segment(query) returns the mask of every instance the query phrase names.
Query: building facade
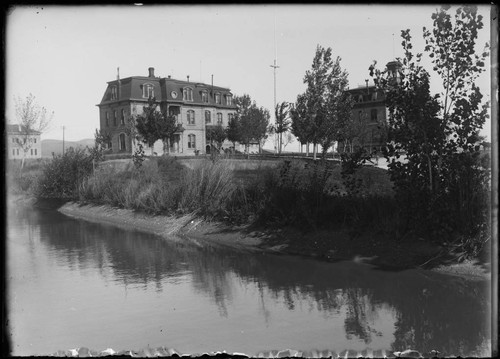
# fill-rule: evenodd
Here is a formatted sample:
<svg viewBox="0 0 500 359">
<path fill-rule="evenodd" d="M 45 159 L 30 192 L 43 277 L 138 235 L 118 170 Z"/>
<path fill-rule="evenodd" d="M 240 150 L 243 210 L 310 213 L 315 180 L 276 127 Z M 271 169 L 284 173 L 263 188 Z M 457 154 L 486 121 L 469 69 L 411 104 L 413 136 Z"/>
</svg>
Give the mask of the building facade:
<svg viewBox="0 0 500 359">
<path fill-rule="evenodd" d="M 42 157 L 41 144 L 41 133 L 36 131 L 30 131 L 20 125 L 6 124 L 7 159 L 34 159 Z M 24 144 L 28 143 L 28 145 Z"/>
<path fill-rule="evenodd" d="M 110 135 L 111 140 L 108 146 L 108 153 L 117 154 L 132 154 L 135 149 L 136 143 L 127 132 L 128 119 L 143 113 L 143 107 L 147 106 L 149 97 L 154 97 L 162 112 L 176 117 L 177 123 L 181 125 L 180 130 L 174 136 L 169 149 L 165 148 L 161 140 L 155 143 L 153 150 L 156 154 L 170 153 L 176 155 L 192 155 L 210 153 L 212 148 L 210 142 L 207 138 L 207 129 L 211 126 L 221 125 L 226 128 L 229 121 L 236 112 L 236 107 L 233 102 L 233 96 L 230 89 L 202 83 L 190 82 L 188 77 L 186 81 L 173 79 L 169 76 L 165 78 L 155 77 L 154 68 L 150 67 L 148 76 L 135 76 L 122 79 L 118 76 L 116 80 L 109 82 L 102 99 L 99 105 L 100 130 Z M 226 141 L 222 148 L 229 148 L 232 144 Z"/>
<path fill-rule="evenodd" d="M 388 110 L 385 101 L 385 96 L 384 92 L 378 89 L 373 85 L 361 86 L 348 90 L 354 100 L 354 104 L 351 113 L 351 122 L 353 125 L 353 133 L 355 133 L 351 141 L 339 141 L 337 152 L 351 152 L 362 146 L 370 151 L 376 151 L 380 152 L 383 146 L 385 146 L 387 139 L 387 124 Z M 386 64 L 388 80 L 397 82 L 399 79 L 399 71 L 402 64 L 396 61 L 392 61 Z"/>
</svg>

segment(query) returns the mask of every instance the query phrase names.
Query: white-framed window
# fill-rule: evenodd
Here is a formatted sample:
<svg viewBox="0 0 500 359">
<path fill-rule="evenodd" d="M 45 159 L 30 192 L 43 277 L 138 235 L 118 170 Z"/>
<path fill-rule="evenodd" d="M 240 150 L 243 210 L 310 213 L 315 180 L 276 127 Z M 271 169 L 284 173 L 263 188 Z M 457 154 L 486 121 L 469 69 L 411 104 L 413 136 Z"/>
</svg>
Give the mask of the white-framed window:
<svg viewBox="0 0 500 359">
<path fill-rule="evenodd" d="M 183 89 L 183 100 L 186 101 L 193 101 L 193 92 L 192 88 L 187 87 Z"/>
<path fill-rule="evenodd" d="M 125 123 L 125 110 L 123 109 L 121 109 L 121 125 L 124 125 Z"/>
<path fill-rule="evenodd" d="M 217 113 L 217 122 L 218 124 L 222 124 L 223 122 L 223 120 L 222 113 Z"/>
<path fill-rule="evenodd" d="M 221 97 L 220 93 L 216 93 L 215 96 L 215 100 L 216 104 L 221 104 Z"/>
<path fill-rule="evenodd" d="M 190 134 L 189 136 L 188 134 L 188 148 L 193 149 L 197 148 L 196 147 L 196 136 L 194 134 Z"/>
<path fill-rule="evenodd" d="M 363 102 L 363 95 L 359 95 L 358 98 L 358 102 Z"/>
<path fill-rule="evenodd" d="M 107 112 L 105 113 L 106 127 L 109 127 L 110 126 L 109 119 L 109 113 Z"/>
<path fill-rule="evenodd" d="M 234 118 L 234 114 L 233 113 L 229 113 L 228 116 L 228 122 L 233 120 Z"/>
<path fill-rule="evenodd" d="M 36 143 L 36 137 L 34 140 L 34 143 Z"/>
<path fill-rule="evenodd" d="M 143 98 L 150 98 L 154 97 L 154 87 L 153 85 L 149 83 L 146 83 L 142 85 L 143 91 Z"/>
<path fill-rule="evenodd" d="M 226 95 L 226 105 L 231 106 L 232 104 L 232 96 L 230 95 Z"/>
<path fill-rule="evenodd" d="M 206 110 L 205 113 L 205 123 L 211 123 L 211 112 L 208 110 Z"/>
<path fill-rule="evenodd" d="M 111 100 L 116 100 L 117 98 L 117 88 L 116 86 L 112 86 L 111 89 Z"/>
<path fill-rule="evenodd" d="M 113 125 L 116 126 L 117 126 L 117 113 L 115 109 L 113 112 Z"/>
<path fill-rule="evenodd" d="M 202 102 L 204 103 L 208 103 L 208 92 L 204 90 L 204 91 L 201 92 L 202 98 Z"/>
<path fill-rule="evenodd" d="M 190 124 L 195 124 L 195 112 L 192 110 L 188 110 L 187 113 L 187 123 Z"/>
<path fill-rule="evenodd" d="M 119 150 L 121 151 L 125 151 L 126 149 L 126 138 L 124 133 L 121 133 L 119 136 Z"/>
</svg>

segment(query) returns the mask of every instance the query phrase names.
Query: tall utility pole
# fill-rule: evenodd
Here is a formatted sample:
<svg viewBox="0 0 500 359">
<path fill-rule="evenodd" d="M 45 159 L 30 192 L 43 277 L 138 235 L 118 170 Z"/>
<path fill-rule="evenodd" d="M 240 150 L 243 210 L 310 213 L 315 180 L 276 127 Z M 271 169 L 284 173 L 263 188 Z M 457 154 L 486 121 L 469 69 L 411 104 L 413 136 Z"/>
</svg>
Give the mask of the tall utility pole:
<svg viewBox="0 0 500 359">
<path fill-rule="evenodd" d="M 275 118 L 274 125 L 275 130 L 276 130 L 277 123 L 276 112 L 276 69 L 280 67 L 277 64 L 277 58 L 276 39 L 276 16 L 274 19 L 274 35 L 275 53 L 274 64 L 269 66 L 273 68 L 274 78 L 274 106 L 273 110 Z M 274 137 L 274 152 L 276 155 L 277 151 L 277 135 L 275 131 Z"/>
<path fill-rule="evenodd" d="M 63 132 L 63 148 L 62 146 L 63 151 L 63 155 L 64 157 L 65 147 L 65 137 L 64 135 L 65 127 L 63 124 L 62 128 Z"/>
</svg>

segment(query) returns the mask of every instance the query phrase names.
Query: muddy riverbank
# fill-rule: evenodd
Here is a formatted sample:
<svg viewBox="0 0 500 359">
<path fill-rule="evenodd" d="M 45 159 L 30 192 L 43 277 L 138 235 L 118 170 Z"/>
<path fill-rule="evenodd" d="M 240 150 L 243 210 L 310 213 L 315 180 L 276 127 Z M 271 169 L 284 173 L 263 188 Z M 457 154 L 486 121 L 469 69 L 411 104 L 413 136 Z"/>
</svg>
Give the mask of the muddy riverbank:
<svg viewBox="0 0 500 359">
<path fill-rule="evenodd" d="M 206 221 L 192 214 L 180 216 L 155 216 L 124 209 L 114 208 L 107 206 L 86 205 L 70 202 L 59 207 L 59 212 L 72 217 L 100 223 L 106 223 L 125 228 L 151 233 L 174 240 L 185 240 L 201 244 L 208 242 L 213 244 L 253 250 L 305 256 L 330 261 L 351 260 L 387 270 L 402 270 L 412 268 L 422 268 L 460 276 L 470 280 L 480 280 L 490 278 L 489 264 L 476 261 L 469 261 L 458 263 L 448 256 L 443 255 L 444 248 L 424 241 L 414 240 L 392 241 L 385 238 L 381 239 L 378 234 L 355 234 L 344 231 L 334 232 L 330 231 L 310 233 L 302 233 L 292 229 L 257 229 L 250 226 L 232 226 L 221 223 Z"/>
</svg>

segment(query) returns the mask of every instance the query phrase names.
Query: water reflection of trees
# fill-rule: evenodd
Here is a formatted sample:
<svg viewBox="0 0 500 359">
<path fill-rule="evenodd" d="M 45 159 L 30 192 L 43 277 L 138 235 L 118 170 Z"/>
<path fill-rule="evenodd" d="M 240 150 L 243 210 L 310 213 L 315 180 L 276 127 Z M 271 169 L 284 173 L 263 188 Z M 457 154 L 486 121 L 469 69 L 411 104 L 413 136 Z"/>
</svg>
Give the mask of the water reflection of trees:
<svg viewBox="0 0 500 359">
<path fill-rule="evenodd" d="M 155 283 L 157 290 L 162 290 L 163 281 L 176 281 L 188 272 L 191 276 L 194 288 L 211 298 L 217 306 L 221 315 L 228 316 L 227 306 L 232 300 L 232 287 L 235 277 L 244 282 L 256 284 L 261 297 L 266 294 L 284 303 L 289 310 L 294 310 L 298 304 L 305 304 L 327 314 L 337 314 L 344 309 L 346 314 L 344 325 L 346 336 L 362 339 L 369 346 L 373 336 L 380 334 L 373 325 L 381 308 L 391 308 L 396 317 L 393 350 L 413 348 L 423 351 L 435 349 L 448 353 L 466 355 L 479 346 L 488 335 L 484 321 L 487 315 L 487 301 L 484 284 L 436 274 L 425 274 L 405 271 L 397 274 L 382 271 L 370 270 L 354 264 L 334 264 L 287 256 L 242 252 L 209 246 L 199 247 L 184 243 L 159 240 L 155 237 L 131 231 L 74 220 L 56 213 L 40 215 L 42 239 L 74 268 L 97 267 L 106 275 L 106 268 L 112 268 L 113 276 L 127 283 Z M 258 299 L 261 303 L 263 315 L 268 319 L 269 315 L 262 298 Z"/>
</svg>

